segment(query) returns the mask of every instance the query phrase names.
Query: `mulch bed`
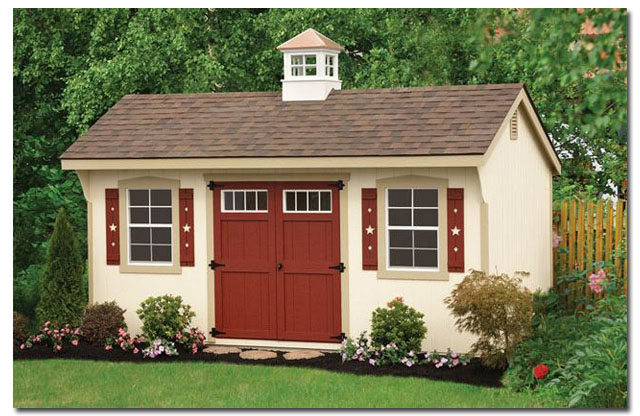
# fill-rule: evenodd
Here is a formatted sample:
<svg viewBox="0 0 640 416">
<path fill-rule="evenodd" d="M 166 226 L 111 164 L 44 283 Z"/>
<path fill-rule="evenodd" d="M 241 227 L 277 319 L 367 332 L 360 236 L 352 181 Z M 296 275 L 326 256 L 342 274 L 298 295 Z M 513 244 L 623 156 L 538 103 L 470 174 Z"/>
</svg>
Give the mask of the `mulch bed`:
<svg viewBox="0 0 640 416">
<path fill-rule="evenodd" d="M 321 357 L 305 360 L 289 361 L 284 359 L 281 352 L 277 358 L 257 361 L 241 359 L 238 354 L 215 355 L 201 352 L 193 354 L 189 351 L 181 351 L 179 356 L 160 356 L 153 359 L 143 357 L 141 353 L 135 354 L 116 348 L 110 351 L 82 342 L 76 347 L 70 344 L 66 345 L 61 351 L 55 353 L 46 345 L 36 344 L 30 349 L 22 350 L 14 348 L 13 358 L 17 360 L 46 359 L 81 359 L 101 361 L 126 362 L 134 362 L 148 364 L 163 362 L 221 362 L 242 365 L 284 366 L 322 369 L 330 371 L 363 375 L 382 376 L 417 377 L 443 381 L 455 382 L 488 387 L 501 387 L 502 370 L 489 369 L 481 365 L 478 359 L 474 359 L 466 366 L 460 365 L 454 368 L 436 368 L 432 365 L 420 365 L 409 367 L 402 365 L 396 365 L 380 367 L 374 367 L 365 362 L 349 361 L 343 363 L 338 353 L 326 353 Z"/>
</svg>

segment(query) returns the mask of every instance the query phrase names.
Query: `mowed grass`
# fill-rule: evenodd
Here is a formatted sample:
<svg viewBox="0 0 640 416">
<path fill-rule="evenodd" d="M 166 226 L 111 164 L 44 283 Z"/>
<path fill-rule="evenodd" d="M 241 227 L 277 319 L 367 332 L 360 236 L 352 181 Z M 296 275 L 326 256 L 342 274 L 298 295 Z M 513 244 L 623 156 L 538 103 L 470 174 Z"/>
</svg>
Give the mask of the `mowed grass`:
<svg viewBox="0 0 640 416">
<path fill-rule="evenodd" d="M 514 408 L 545 407 L 538 397 L 522 393 L 514 393 L 504 389 L 485 388 L 455 383 L 413 378 L 361 376 L 310 369 L 192 362 L 178 363 L 156 363 L 150 364 L 99 362 L 76 360 L 49 360 L 27 361 L 15 360 L 13 366 L 13 386 L 14 408 L 63 408 L 67 407 L 124 408 L 192 408 L 324 408 L 328 407 L 347 408 L 501 407 Z"/>
</svg>

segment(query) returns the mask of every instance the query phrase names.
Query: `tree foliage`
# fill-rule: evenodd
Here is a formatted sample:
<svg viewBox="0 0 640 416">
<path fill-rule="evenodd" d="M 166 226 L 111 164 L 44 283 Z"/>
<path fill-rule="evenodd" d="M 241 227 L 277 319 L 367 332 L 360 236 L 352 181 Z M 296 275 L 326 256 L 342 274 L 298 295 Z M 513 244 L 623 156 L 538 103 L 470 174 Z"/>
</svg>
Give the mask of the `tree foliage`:
<svg viewBox="0 0 640 416">
<path fill-rule="evenodd" d="M 55 326 L 60 326 L 68 324 L 76 327 L 80 322 L 86 302 L 85 295 L 85 289 L 83 279 L 83 262 L 72 226 L 68 219 L 65 211 L 62 207 L 58 213 L 50 243 L 45 270 L 42 279 L 42 291 L 37 310 L 38 325 L 48 320 Z"/>
<path fill-rule="evenodd" d="M 340 74 L 344 88 L 403 87 L 429 85 L 517 82 L 526 83 L 563 162 L 563 174 L 556 182 L 556 190 L 564 195 L 608 193 L 626 180 L 627 70 L 627 14 L 625 9 L 576 10 L 404 9 L 14 9 L 13 74 L 14 105 L 14 287 L 23 288 L 14 293 L 19 302 L 23 293 L 37 293 L 37 269 L 42 266 L 57 210 L 66 207 L 70 220 L 79 232 L 82 255 L 86 257 L 86 210 L 81 187 L 74 173 L 61 171 L 58 156 L 125 94 L 228 91 L 277 91 L 282 77 L 282 58 L 276 46 L 311 26 L 347 48 L 340 58 Z M 29 297 L 22 304 L 29 309 Z"/>
</svg>

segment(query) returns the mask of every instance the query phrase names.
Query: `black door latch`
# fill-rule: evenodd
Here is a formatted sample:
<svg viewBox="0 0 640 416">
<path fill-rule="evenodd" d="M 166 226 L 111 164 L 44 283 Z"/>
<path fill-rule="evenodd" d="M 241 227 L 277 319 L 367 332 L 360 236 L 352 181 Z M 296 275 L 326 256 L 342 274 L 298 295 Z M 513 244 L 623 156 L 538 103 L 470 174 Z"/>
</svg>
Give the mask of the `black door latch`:
<svg viewBox="0 0 640 416">
<path fill-rule="evenodd" d="M 341 262 L 334 266 L 330 266 L 329 269 L 332 269 L 337 270 L 341 273 L 343 273 L 345 271 L 345 267 L 343 263 Z"/>
<path fill-rule="evenodd" d="M 213 270 L 215 270 L 215 268 L 221 266 L 225 266 L 225 264 L 219 263 L 218 263 L 214 260 L 212 260 L 209 265 L 209 267 Z"/>
<path fill-rule="evenodd" d="M 217 335 L 221 335 L 225 334 L 225 332 L 216 330 L 215 326 L 214 328 L 211 329 L 210 334 L 212 337 L 216 337 Z"/>
</svg>

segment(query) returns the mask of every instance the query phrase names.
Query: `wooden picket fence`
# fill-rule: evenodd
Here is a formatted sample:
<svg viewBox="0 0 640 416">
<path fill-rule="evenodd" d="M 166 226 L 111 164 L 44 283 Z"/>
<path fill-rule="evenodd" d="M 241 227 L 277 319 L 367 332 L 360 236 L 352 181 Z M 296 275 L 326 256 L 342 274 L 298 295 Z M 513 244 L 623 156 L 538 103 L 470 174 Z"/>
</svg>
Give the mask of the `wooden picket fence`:
<svg viewBox="0 0 640 416">
<path fill-rule="evenodd" d="M 558 248 L 554 250 L 554 283 L 559 292 L 566 294 L 565 305 L 579 308 L 599 297 L 586 286 L 588 276 L 602 267 L 607 271 L 608 276 L 615 276 L 617 280 L 617 292 L 627 294 L 627 201 L 621 199 L 614 202 L 610 200 L 588 201 L 564 200 L 554 202 L 554 232 L 561 238 Z M 584 278 L 574 282 L 559 282 L 559 276 L 575 275 L 584 272 Z M 579 303 L 577 299 L 584 300 Z"/>
</svg>

